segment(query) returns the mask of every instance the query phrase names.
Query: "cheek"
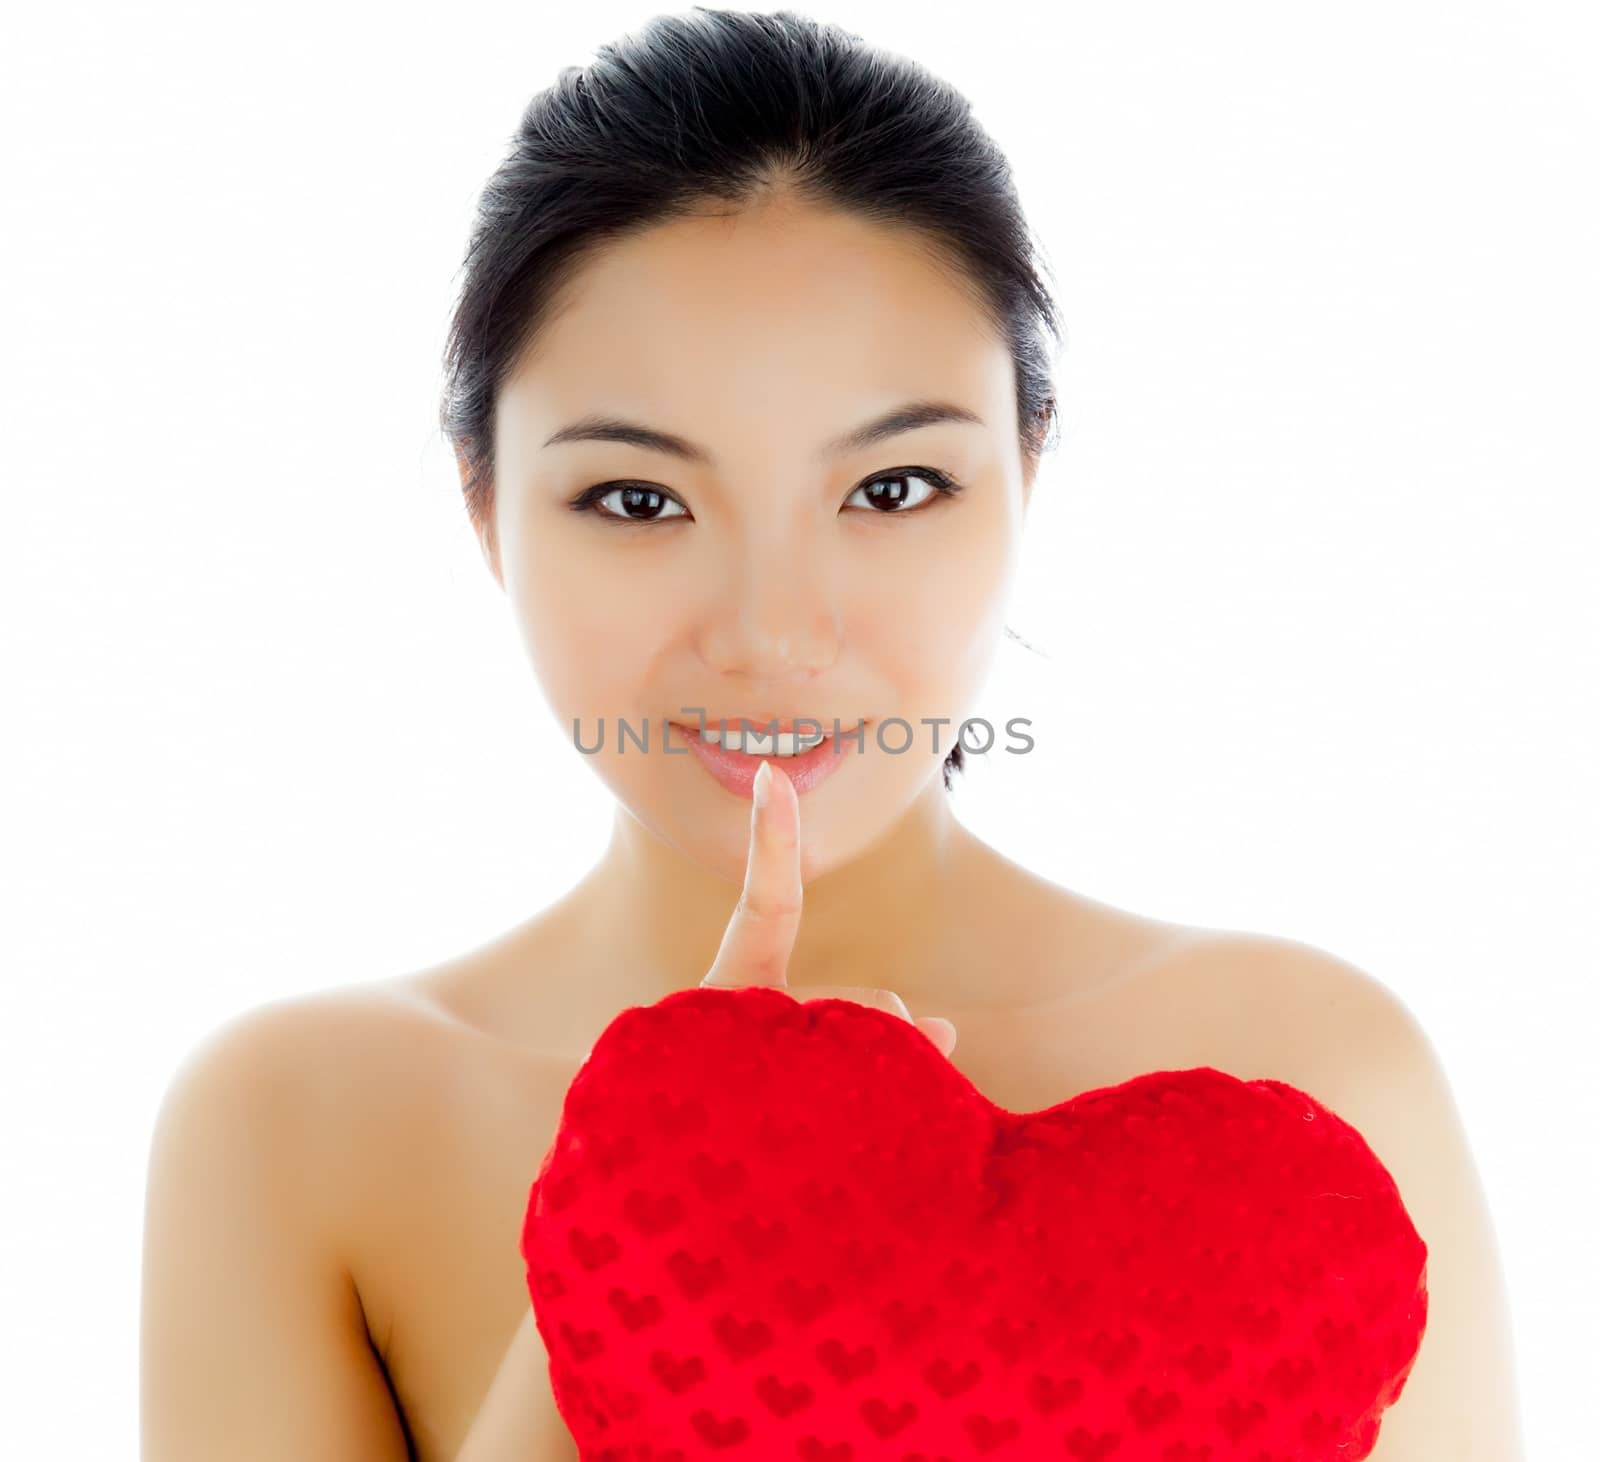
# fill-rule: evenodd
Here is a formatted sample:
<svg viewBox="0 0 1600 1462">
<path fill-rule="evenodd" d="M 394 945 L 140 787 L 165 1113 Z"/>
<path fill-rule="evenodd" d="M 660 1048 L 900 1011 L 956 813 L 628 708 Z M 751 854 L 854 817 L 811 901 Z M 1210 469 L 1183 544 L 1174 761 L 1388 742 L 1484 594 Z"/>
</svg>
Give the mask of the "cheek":
<svg viewBox="0 0 1600 1462">
<path fill-rule="evenodd" d="M 955 531 L 926 537 L 903 553 L 880 555 L 872 569 L 855 575 L 849 623 L 852 641 L 864 660 L 910 703 L 933 708 L 965 703 L 985 678 L 1004 623 L 1012 573 L 1012 537 L 1003 524 L 969 513 Z"/>
<path fill-rule="evenodd" d="M 652 712 L 635 704 L 640 687 L 651 683 L 650 669 L 663 628 L 658 599 L 645 577 L 619 569 L 615 548 L 605 557 L 571 541 L 556 544 L 550 534 L 545 539 L 525 542 L 514 563 L 507 564 L 507 594 L 529 657 L 548 702 L 569 731 L 572 718 L 581 718 L 585 739 L 595 738 L 597 717 L 607 717 L 608 743 L 615 717 L 634 719 Z"/>
</svg>

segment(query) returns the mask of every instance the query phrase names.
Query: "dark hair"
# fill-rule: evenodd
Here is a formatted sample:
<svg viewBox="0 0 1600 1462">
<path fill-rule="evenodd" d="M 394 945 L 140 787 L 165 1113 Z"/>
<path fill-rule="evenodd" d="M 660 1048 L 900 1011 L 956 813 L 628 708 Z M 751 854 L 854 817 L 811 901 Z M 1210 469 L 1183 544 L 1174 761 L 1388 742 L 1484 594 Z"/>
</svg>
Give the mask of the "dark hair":
<svg viewBox="0 0 1600 1462">
<path fill-rule="evenodd" d="M 902 228 L 983 310 L 1013 354 L 1020 444 L 1030 470 L 1054 440 L 1057 419 L 1047 330 L 1058 349 L 1064 333 L 1004 158 L 956 88 L 905 58 L 871 46 L 848 30 L 785 10 L 768 14 L 697 8 L 686 14 L 655 16 L 635 32 L 599 47 L 590 66 L 566 68 L 526 106 L 509 151 L 480 194 L 448 336 L 440 425 L 462 463 L 465 498 L 474 524 L 492 535 L 496 393 L 581 267 L 610 241 L 704 209 L 714 199 L 737 209 L 767 190 L 784 189 L 799 200 Z M 966 760 L 959 738 L 942 767 L 946 790 Z"/>
</svg>

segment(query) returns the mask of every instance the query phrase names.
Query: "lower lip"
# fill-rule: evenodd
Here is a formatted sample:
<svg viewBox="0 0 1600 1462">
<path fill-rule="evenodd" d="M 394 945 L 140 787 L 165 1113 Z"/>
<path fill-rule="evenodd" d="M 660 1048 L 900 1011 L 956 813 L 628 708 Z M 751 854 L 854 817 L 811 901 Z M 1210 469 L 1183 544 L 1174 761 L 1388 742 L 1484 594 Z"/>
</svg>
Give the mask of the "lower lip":
<svg viewBox="0 0 1600 1462">
<path fill-rule="evenodd" d="M 783 770 L 801 796 L 814 789 L 835 772 L 845 759 L 858 749 L 858 740 L 864 740 L 864 733 L 855 728 L 843 739 L 829 736 L 804 754 L 787 757 L 773 755 L 761 756 L 730 750 L 703 740 L 695 729 L 671 723 L 679 731 L 710 774 L 730 792 L 743 798 L 751 799 L 754 778 L 764 760 L 770 761 Z"/>
</svg>

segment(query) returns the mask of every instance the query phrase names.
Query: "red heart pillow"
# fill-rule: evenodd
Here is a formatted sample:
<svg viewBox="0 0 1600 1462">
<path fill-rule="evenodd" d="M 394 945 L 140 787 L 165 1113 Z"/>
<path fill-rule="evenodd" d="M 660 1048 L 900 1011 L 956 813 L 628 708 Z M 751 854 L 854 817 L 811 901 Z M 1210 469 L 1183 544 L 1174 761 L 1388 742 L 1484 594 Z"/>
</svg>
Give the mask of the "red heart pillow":
<svg viewBox="0 0 1600 1462">
<path fill-rule="evenodd" d="M 1278 1080 L 1243 1081 L 1209 1067 L 1151 1073 L 1020 1116 L 993 1105 L 909 1022 L 839 998 L 802 1002 L 773 987 L 691 988 L 622 1012 L 608 1025 L 567 1091 L 560 1125 L 531 1190 L 520 1246 L 555 1398 L 584 1462 L 680 1462 L 709 1457 L 827 1462 L 1065 1459 L 1069 1462 L 1359 1462 L 1375 1445 L 1381 1411 L 1401 1394 L 1426 1325 L 1426 1252 L 1389 1175 L 1357 1131 L 1311 1097 Z"/>
</svg>

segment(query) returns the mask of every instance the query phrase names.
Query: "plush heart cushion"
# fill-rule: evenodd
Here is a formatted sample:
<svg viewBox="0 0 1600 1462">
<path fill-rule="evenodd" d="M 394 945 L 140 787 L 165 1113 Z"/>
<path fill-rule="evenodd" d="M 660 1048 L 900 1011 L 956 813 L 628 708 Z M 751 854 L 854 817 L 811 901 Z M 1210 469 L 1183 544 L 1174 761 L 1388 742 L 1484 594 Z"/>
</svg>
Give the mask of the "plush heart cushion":
<svg viewBox="0 0 1600 1462">
<path fill-rule="evenodd" d="M 827 1462 L 1064 1459 L 1068 1462 L 1357 1462 L 1373 1449 L 1382 1411 L 1400 1395 L 1425 1330 L 1427 1253 L 1390 1176 L 1358 1132 L 1310 1096 L 1278 1080 L 1243 1081 L 1210 1067 L 1150 1073 L 1023 1115 L 996 1107 L 907 1021 L 839 998 L 801 1002 L 781 990 L 753 987 L 684 990 L 617 1015 L 568 1087 L 558 1131 L 532 1186 L 520 1246 L 556 1402 L 585 1462 L 678 1462 L 719 1457 Z"/>
</svg>

